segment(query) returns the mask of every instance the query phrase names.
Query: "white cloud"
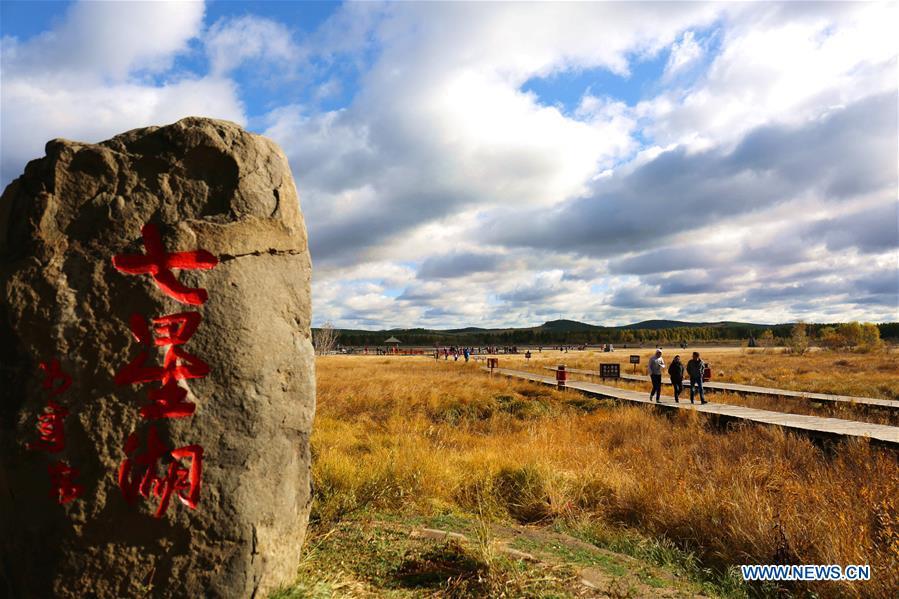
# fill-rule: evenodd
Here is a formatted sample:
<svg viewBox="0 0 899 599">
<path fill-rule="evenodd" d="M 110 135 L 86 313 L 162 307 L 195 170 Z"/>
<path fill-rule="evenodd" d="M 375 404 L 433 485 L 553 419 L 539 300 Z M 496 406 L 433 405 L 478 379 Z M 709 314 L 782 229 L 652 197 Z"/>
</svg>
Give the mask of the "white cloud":
<svg viewBox="0 0 899 599">
<path fill-rule="evenodd" d="M 203 4 L 195 2 L 83 2 L 74 4 L 54 28 L 25 41 L 7 37 L 3 39 L 2 86 L 2 127 L 0 181 L 4 185 L 19 174 L 27 161 L 42 156 L 45 142 L 58 137 L 94 142 L 133 128 L 169 123 L 186 116 L 199 115 L 244 122 L 245 117 L 236 82 L 213 75 L 201 77 L 187 73 L 172 73 L 170 69 L 177 54 L 187 51 L 189 41 L 202 33 Z M 164 78 L 157 84 L 143 76 L 149 70 Z"/>
<path fill-rule="evenodd" d="M 188 115 L 210 115 L 238 121 L 244 119 L 233 82 L 220 79 L 188 79 L 160 86 L 152 86 L 130 83 L 90 86 L 54 86 L 50 80 L 5 78 L 2 92 L 4 113 L 3 134 L 3 180 L 8 181 L 16 176 L 26 161 L 41 156 L 45 141 L 57 137 L 89 141 L 97 141 L 138 126 L 172 122 Z"/>
<path fill-rule="evenodd" d="M 263 61 L 270 66 L 276 65 L 289 70 L 301 57 L 300 48 L 293 42 L 291 34 L 287 27 L 273 20 L 249 15 L 240 17 L 229 19 L 221 19 L 211 26 L 204 36 L 204 45 L 210 61 L 210 68 L 212 76 L 222 76 L 248 61 Z"/>
<path fill-rule="evenodd" d="M 8 38 L 4 40 L 3 76 L 27 77 L 36 72 L 43 74 L 52 73 L 72 81 L 84 75 L 119 80 L 127 79 L 134 70 L 145 69 L 158 72 L 169 68 L 176 53 L 187 50 L 188 41 L 200 30 L 204 13 L 204 3 L 191 1 L 173 2 L 78 2 L 71 5 L 63 19 L 56 27 L 22 43 Z"/>
<path fill-rule="evenodd" d="M 622 73 L 628 70 L 628 53 L 657 51 L 674 41 L 683 25 L 713 20 L 717 9 L 705 7 L 578 5 L 426 4 L 395 4 L 372 26 L 370 12 L 363 13 L 365 36 L 377 39 L 381 50 L 372 67 L 362 75 L 356 99 L 345 109 L 321 114 L 308 107 L 293 106 L 272 111 L 266 132 L 284 146 L 299 180 L 317 260 L 357 260 L 414 235 L 417 229 L 473 209 L 514 209 L 524 206 L 552 206 L 583 193 L 597 171 L 611 167 L 637 148 L 633 137 L 635 122 L 622 103 L 604 99 L 588 102 L 575 119 L 540 103 L 537 97 L 520 89 L 527 79 L 573 68 L 602 67 Z M 665 18 L 646 18 L 655 11 Z"/>
<path fill-rule="evenodd" d="M 567 115 L 518 90 L 524 80 L 556 71 L 599 65 L 625 74 L 629 52 L 650 53 L 674 44 L 665 77 L 678 82 L 677 75 L 699 65 L 704 51 L 692 32 L 712 22 L 708 14 L 695 15 L 665 33 L 648 34 L 627 17 L 598 26 L 579 8 L 560 16 L 542 6 L 531 11 L 479 10 L 475 25 L 461 27 L 453 13 L 400 8 L 377 30 L 384 52 L 365 77 L 355 104 L 324 116 L 299 110 L 276 121 L 269 133 L 283 140 L 313 201 L 310 231 L 320 257 L 356 262 L 400 260 L 423 262 L 422 273 L 443 279 L 409 282 L 399 299 L 381 298 L 393 310 L 392 323 L 523 325 L 558 316 L 626 322 L 655 317 L 742 318 L 766 321 L 829 315 L 825 289 L 834 289 L 833 302 L 850 314 L 883 315 L 890 296 L 871 296 L 867 308 L 853 308 L 844 287 L 832 284 L 847 265 L 853 273 L 876 273 L 881 259 L 865 264 L 843 255 L 862 242 L 857 236 L 831 237 L 843 252 L 802 236 L 802 231 L 878 194 L 896 160 L 867 126 L 865 151 L 848 160 L 839 156 L 838 125 L 842 113 L 859 115 L 855 104 L 883 90 L 891 59 L 877 14 L 867 8 L 773 16 L 770 6 L 727 7 L 720 20 L 721 49 L 708 70 L 687 87 L 669 90 L 633 110 L 596 90 L 583 96 L 574 115 Z M 671 233 L 670 257 L 676 267 L 700 240 L 698 268 L 716 268 L 715 274 L 611 276 L 604 271 L 605 261 L 626 250 L 644 251 Z M 619 190 L 625 197 L 650 194 L 633 204 L 615 199 L 614 211 L 563 211 L 595 185 L 612 185 L 645 166 L 655 173 L 650 188 Z M 609 258 L 575 258 L 571 253 L 580 237 L 595 244 L 610 243 Z M 535 244 L 516 251 L 497 235 L 523 226 Z M 547 278 L 553 263 L 565 273 L 584 268 L 585 278 Z M 508 31 L 531 31 L 532 18 L 545 25 L 532 37 L 507 38 Z M 660 144 L 641 146 L 635 135 L 642 125 Z M 783 278 L 808 272 L 801 286 L 785 284 Z M 686 209 L 662 201 L 673 193 L 684 198 Z M 709 196 L 706 209 L 689 198 L 691 191 Z M 637 228 L 610 232 L 606 225 L 623 221 Z M 342 277 L 334 282 L 346 295 L 353 281 Z M 841 58 L 820 66 L 817 52 Z M 749 139 L 745 134 L 759 125 L 768 127 Z M 578 37 L 585 29 L 593 31 L 592 42 Z M 881 174 L 870 178 L 867 165 L 876 165 Z M 685 177 L 696 185 L 670 187 Z M 788 227 L 774 226 L 785 218 L 796 220 Z M 341 237 L 345 252 L 328 242 Z M 781 164 L 766 164 L 786 151 Z M 740 155 L 728 154 L 741 141 Z M 633 163 L 620 164 L 637 150 Z M 860 42 L 869 32 L 871 48 Z M 611 41 L 599 51 L 598 39 Z M 546 32 L 565 32 L 562 40 Z M 827 271 L 810 272 L 816 263 Z"/>
<path fill-rule="evenodd" d="M 695 35 L 693 31 L 687 31 L 682 36 L 680 40 L 672 45 L 668 61 L 665 68 L 664 77 L 668 80 L 692 65 L 703 56 L 703 50 L 699 43 L 695 40 Z"/>
<path fill-rule="evenodd" d="M 766 4 L 732 5 L 722 33 L 721 50 L 712 62 L 705 76 L 690 89 L 671 89 L 637 106 L 638 115 L 646 118 L 647 130 L 659 144 L 682 143 L 698 148 L 735 141 L 748 130 L 770 122 L 799 123 L 819 117 L 836 107 L 844 106 L 872 94 L 896 89 L 897 58 L 894 27 L 899 11 L 894 3 L 861 3 L 849 5 L 817 5 L 814 10 L 792 14 L 790 4 Z"/>
<path fill-rule="evenodd" d="M 649 318 L 772 320 L 866 318 L 895 318 L 896 238 L 886 217 L 895 206 L 896 126 L 871 98 L 895 93 L 894 4 L 839 4 L 559 3 L 555 4 L 351 3 L 343 6 L 318 30 L 296 40 L 297 23 L 283 23 L 249 14 L 204 25 L 202 3 L 75 3 L 51 30 L 27 40 L 4 38 L 2 64 L 3 180 L 8 181 L 55 136 L 95 141 L 121 131 L 198 114 L 246 122 L 242 92 L 257 101 L 266 78 L 278 77 L 289 98 L 271 94 L 252 109 L 276 107 L 263 116 L 251 115 L 289 154 L 314 250 L 314 321 L 361 327 L 498 325 L 519 326 L 562 317 L 619 324 Z M 668 48 L 671 53 L 658 81 L 642 81 L 655 95 L 633 107 L 598 86 L 573 92 L 573 114 L 521 88 L 533 78 L 557 79 L 598 68 L 631 78 L 633 62 L 658 56 Z M 354 94 L 349 105 L 323 113 L 316 102 Z M 180 69 L 183 63 L 209 65 L 203 74 Z"/>
</svg>

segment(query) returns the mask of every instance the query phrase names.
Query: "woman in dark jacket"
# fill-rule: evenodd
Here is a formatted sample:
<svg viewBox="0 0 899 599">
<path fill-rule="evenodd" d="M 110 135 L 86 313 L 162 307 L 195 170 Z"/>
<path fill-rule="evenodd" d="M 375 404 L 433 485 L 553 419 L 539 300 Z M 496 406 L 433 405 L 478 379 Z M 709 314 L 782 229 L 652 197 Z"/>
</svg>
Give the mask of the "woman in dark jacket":
<svg viewBox="0 0 899 599">
<path fill-rule="evenodd" d="M 674 401 L 679 404 L 679 395 L 683 389 L 684 366 L 681 361 L 680 356 L 676 355 L 669 367 L 668 371 L 674 390 Z"/>
</svg>

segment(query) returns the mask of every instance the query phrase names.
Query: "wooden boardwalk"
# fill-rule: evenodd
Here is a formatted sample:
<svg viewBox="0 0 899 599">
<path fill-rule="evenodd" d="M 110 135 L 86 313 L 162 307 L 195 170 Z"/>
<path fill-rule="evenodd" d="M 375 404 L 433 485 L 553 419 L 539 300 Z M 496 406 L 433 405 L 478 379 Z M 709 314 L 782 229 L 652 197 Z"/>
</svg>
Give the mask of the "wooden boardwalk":
<svg viewBox="0 0 899 599">
<path fill-rule="evenodd" d="M 744 394 L 754 394 L 801 399 L 829 403 L 849 403 L 875 407 L 883 409 L 899 410 L 899 401 L 874 398 L 837 395 L 753 386 L 733 383 L 709 381 L 703 384 L 704 390 L 712 390 L 729 391 Z M 621 373 L 621 379 L 625 380 L 650 382 L 648 376 Z M 589 375 L 598 377 L 600 372 L 592 370 L 565 368 L 569 373 Z M 685 390 L 688 394 L 689 381 L 685 378 Z M 663 384 L 670 385 L 670 380 L 663 377 Z M 556 371 L 554 367 L 543 367 L 549 370 Z"/>
<path fill-rule="evenodd" d="M 668 409 L 690 410 L 725 419 L 741 420 L 776 426 L 806 434 L 814 437 L 834 439 L 853 437 L 868 438 L 872 443 L 899 450 L 899 427 L 831 418 L 776 412 L 734 405 L 710 402 L 705 405 L 686 402 L 674 403 L 673 397 L 663 396 L 661 403 L 649 402 L 648 392 L 639 392 L 582 381 L 567 381 L 566 388 L 593 396 L 664 407 Z M 530 372 L 498 368 L 494 372 L 503 375 L 553 386 L 557 384 L 554 376 L 546 376 Z"/>
</svg>

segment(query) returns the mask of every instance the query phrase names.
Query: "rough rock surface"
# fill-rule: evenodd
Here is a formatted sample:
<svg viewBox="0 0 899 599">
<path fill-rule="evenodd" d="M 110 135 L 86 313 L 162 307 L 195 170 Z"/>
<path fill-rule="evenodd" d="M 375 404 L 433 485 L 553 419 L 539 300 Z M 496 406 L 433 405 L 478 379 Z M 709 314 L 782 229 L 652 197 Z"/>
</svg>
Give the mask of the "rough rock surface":
<svg viewBox="0 0 899 599">
<path fill-rule="evenodd" d="M 309 438 L 315 403 L 313 350 L 310 335 L 310 264 L 305 227 L 287 160 L 275 144 L 230 122 L 188 117 L 172 125 L 130 131 L 95 145 L 55 139 L 46 145 L 46 157 L 31 162 L 0 198 L 0 486 L 0 595 L 19 597 L 254 597 L 290 581 L 295 575 L 311 502 Z M 183 311 L 200 311 L 203 320 L 184 348 L 210 366 L 209 376 L 186 381 L 196 410 L 192 417 L 149 421 L 139 416 L 152 384 L 116 386 L 113 376 L 145 347 L 132 336 L 128 322 L 133 312 L 151 318 Z M 137 431 L 143 446 L 151 423 L 168 449 L 200 444 L 204 450 L 199 503 L 193 510 L 174 497 L 162 517 L 153 517 L 160 500 L 152 496 L 127 503 L 116 479 L 128 435 Z M 143 254 L 141 228 L 149 222 L 157 225 L 167 252 L 206 249 L 220 259 L 212 270 L 174 270 L 180 282 L 208 290 L 208 302 L 199 306 L 184 305 L 164 294 L 149 275 L 123 275 L 110 262 L 115 254 Z M 39 363 L 56 357 L 73 385 L 57 399 L 70 411 L 64 421 L 65 449 L 60 455 L 25 448 L 39 437 L 36 425 L 48 400 Z M 78 469 L 83 496 L 62 505 L 50 493 L 49 464 L 58 458 Z M 148 363 L 161 367 L 161 347 Z M 165 459 L 155 474 L 166 475 Z"/>
</svg>

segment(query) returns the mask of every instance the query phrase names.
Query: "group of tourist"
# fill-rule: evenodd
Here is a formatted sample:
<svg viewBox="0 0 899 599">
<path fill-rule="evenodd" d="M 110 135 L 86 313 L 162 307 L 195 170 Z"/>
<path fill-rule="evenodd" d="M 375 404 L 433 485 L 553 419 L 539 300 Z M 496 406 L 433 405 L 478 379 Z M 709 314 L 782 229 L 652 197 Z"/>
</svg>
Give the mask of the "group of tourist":
<svg viewBox="0 0 899 599">
<path fill-rule="evenodd" d="M 497 346 L 473 347 L 464 347 L 448 346 L 450 347 L 435 348 L 435 358 L 438 360 L 441 354 L 446 361 L 451 355 L 456 362 L 461 356 L 467 363 L 472 355 L 476 355 L 519 354 L 518 346 L 509 346 L 501 347 Z"/>
<path fill-rule="evenodd" d="M 465 362 L 468 362 L 472 354 L 481 352 L 481 348 L 458 347 L 454 346 L 450 347 L 445 347 L 441 350 L 445 360 L 447 360 L 451 354 L 456 362 L 460 357 L 464 357 Z M 440 349 L 435 349 L 435 358 L 439 358 L 441 351 Z"/>
<path fill-rule="evenodd" d="M 674 390 L 674 401 L 679 404 L 679 397 L 683 390 L 683 383 L 685 370 L 690 382 L 690 402 L 695 404 L 694 397 L 698 393 L 702 405 L 708 403 L 704 398 L 703 381 L 706 365 L 700 357 L 699 352 L 693 352 L 692 359 L 688 361 L 685 367 L 681 360 L 679 355 L 676 354 L 667 370 Z M 660 398 L 662 383 L 662 374 L 666 366 L 662 354 L 662 350 L 660 347 L 649 361 L 648 370 L 652 385 L 650 396 L 650 402 L 655 397 L 656 403 L 660 402 Z"/>
</svg>

